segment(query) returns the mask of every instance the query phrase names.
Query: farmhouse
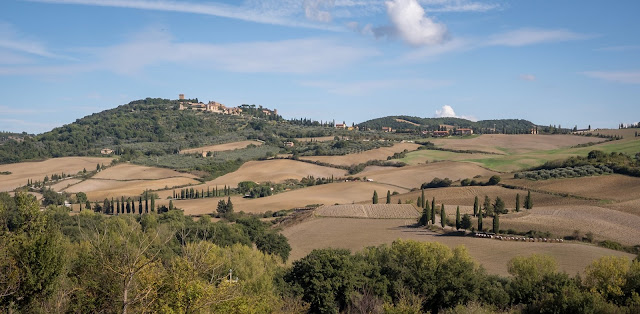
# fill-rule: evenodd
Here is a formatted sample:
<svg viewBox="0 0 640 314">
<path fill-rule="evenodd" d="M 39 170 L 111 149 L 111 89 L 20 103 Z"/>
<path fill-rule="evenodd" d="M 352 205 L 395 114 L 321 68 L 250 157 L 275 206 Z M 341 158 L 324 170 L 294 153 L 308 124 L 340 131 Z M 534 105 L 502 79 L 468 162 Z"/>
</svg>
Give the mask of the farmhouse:
<svg viewBox="0 0 640 314">
<path fill-rule="evenodd" d="M 449 132 L 447 131 L 435 131 L 431 134 L 435 137 L 444 137 L 449 135 Z"/>
<path fill-rule="evenodd" d="M 382 131 L 385 132 L 393 132 L 393 129 L 390 127 L 382 127 Z"/>
<path fill-rule="evenodd" d="M 113 150 L 108 148 L 105 148 L 101 150 L 101 154 L 104 155 L 108 155 L 113 153 L 114 152 Z"/>
<path fill-rule="evenodd" d="M 335 126 L 336 129 L 346 129 L 347 127 L 345 123 L 336 123 Z"/>
<path fill-rule="evenodd" d="M 294 142 L 285 142 L 284 145 L 286 147 L 294 147 Z"/>
<path fill-rule="evenodd" d="M 459 128 L 461 129 L 457 129 L 455 133 L 457 134 L 455 135 L 471 135 L 473 134 L 473 130 L 469 128 Z"/>
</svg>

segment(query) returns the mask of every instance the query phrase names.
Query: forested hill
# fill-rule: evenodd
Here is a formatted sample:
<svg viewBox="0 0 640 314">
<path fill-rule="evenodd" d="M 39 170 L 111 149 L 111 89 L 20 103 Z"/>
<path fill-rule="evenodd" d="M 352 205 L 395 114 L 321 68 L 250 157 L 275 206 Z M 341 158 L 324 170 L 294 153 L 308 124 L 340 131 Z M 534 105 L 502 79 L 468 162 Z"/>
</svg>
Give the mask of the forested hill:
<svg viewBox="0 0 640 314">
<path fill-rule="evenodd" d="M 0 145 L 0 163 L 9 163 L 53 157 L 99 155 L 101 149 L 106 148 L 122 151 L 133 150 L 148 155 L 171 154 L 185 148 L 249 138 L 270 139 L 264 138 L 263 125 L 271 120 L 280 120 L 280 116 L 261 117 L 265 119 L 252 119 L 259 116 L 258 110 L 251 115 L 240 116 L 204 113 L 191 110 L 179 110 L 179 102 L 175 100 L 149 98 L 135 101 L 115 108 L 90 115 L 37 136 L 25 137 L 24 141 L 8 140 Z"/>
<path fill-rule="evenodd" d="M 469 128 L 473 129 L 475 133 L 491 133 L 495 127 L 496 132 L 503 133 L 528 133 L 536 125 L 530 121 L 519 119 L 484 120 L 476 122 L 464 119 L 447 117 L 439 118 L 424 118 L 409 116 L 387 116 L 362 122 L 357 126 L 373 130 L 379 130 L 383 127 L 389 127 L 399 130 L 427 130 L 431 131 L 438 130 L 439 125 L 450 125 L 459 128 Z"/>
</svg>

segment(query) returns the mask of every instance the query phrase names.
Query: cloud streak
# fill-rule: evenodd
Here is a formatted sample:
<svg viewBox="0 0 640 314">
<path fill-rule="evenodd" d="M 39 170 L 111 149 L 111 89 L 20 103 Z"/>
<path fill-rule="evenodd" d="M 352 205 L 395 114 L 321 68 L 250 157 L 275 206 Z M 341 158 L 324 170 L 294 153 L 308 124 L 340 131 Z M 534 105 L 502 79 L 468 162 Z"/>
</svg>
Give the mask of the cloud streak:
<svg viewBox="0 0 640 314">
<path fill-rule="evenodd" d="M 586 39 L 590 37 L 590 36 L 560 29 L 547 29 L 524 28 L 494 35 L 489 38 L 486 45 L 491 46 L 503 46 L 518 47 L 536 44 L 559 42 Z"/>
<path fill-rule="evenodd" d="M 241 20 L 251 22 L 292 27 L 297 27 L 335 31 L 343 31 L 343 28 L 329 25 L 303 22 L 292 19 L 286 16 L 292 12 L 280 10 L 283 6 L 263 6 L 260 8 L 244 6 L 234 6 L 217 3 L 197 3 L 180 1 L 160 0 L 156 1 L 144 0 L 28 0 L 26 1 L 34 2 L 56 4 L 81 5 L 124 8 L 173 12 L 197 14 L 221 17 Z"/>
<path fill-rule="evenodd" d="M 640 84 L 640 71 L 590 71 L 581 73 L 589 77 L 609 81 L 628 84 Z"/>
</svg>

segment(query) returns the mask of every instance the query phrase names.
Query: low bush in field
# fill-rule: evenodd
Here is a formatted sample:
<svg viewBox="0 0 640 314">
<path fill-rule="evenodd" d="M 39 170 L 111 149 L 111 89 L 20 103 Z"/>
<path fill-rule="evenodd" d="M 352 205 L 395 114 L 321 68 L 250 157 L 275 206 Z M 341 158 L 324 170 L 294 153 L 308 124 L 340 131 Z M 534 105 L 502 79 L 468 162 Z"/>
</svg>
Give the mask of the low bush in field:
<svg viewBox="0 0 640 314">
<path fill-rule="evenodd" d="M 586 165 L 582 166 L 570 167 L 557 168 L 549 170 L 545 169 L 521 172 L 514 174 L 514 178 L 517 179 L 544 180 L 555 178 L 574 178 L 579 177 L 594 176 L 613 173 L 614 171 L 610 168 L 604 165 Z"/>
</svg>

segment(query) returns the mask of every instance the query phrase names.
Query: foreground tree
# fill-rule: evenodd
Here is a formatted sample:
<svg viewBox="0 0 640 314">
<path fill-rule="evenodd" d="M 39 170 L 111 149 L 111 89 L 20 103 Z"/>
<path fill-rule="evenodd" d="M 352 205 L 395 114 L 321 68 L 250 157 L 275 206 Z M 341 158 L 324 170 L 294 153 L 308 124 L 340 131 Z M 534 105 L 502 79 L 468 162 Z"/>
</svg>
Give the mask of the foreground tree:
<svg viewBox="0 0 640 314">
<path fill-rule="evenodd" d="M 479 212 L 477 221 L 478 231 L 482 232 L 483 230 L 483 216 L 482 212 Z"/>
<path fill-rule="evenodd" d="M 459 206 L 457 206 L 456 213 L 456 230 L 458 230 L 462 227 L 461 224 L 460 210 Z"/>
<path fill-rule="evenodd" d="M 531 192 L 529 189 L 527 196 L 525 198 L 525 208 L 530 210 L 531 209 L 533 208 L 533 202 L 531 194 Z"/>
<path fill-rule="evenodd" d="M 461 221 L 461 228 L 466 230 L 470 229 L 472 224 L 470 216 L 468 214 L 464 214 Z"/>
<path fill-rule="evenodd" d="M 446 213 L 445 212 L 445 208 L 444 204 L 441 204 L 440 216 L 441 220 L 441 226 L 443 229 L 446 225 L 447 221 Z"/>
<path fill-rule="evenodd" d="M 498 234 L 500 230 L 499 227 L 499 215 L 497 212 L 494 214 L 493 221 L 493 232 L 497 234 Z"/>
<path fill-rule="evenodd" d="M 372 199 L 372 203 L 374 204 L 378 204 L 378 196 L 377 191 L 374 190 L 373 196 Z"/>
<path fill-rule="evenodd" d="M 520 211 L 520 194 L 517 194 L 516 196 L 515 211 L 518 212 Z"/>
<path fill-rule="evenodd" d="M 474 199 L 473 211 L 473 215 L 475 218 L 478 214 L 479 204 L 478 196 L 476 195 Z"/>
<path fill-rule="evenodd" d="M 391 204 L 391 193 L 388 189 L 386 197 L 386 204 Z"/>
</svg>

